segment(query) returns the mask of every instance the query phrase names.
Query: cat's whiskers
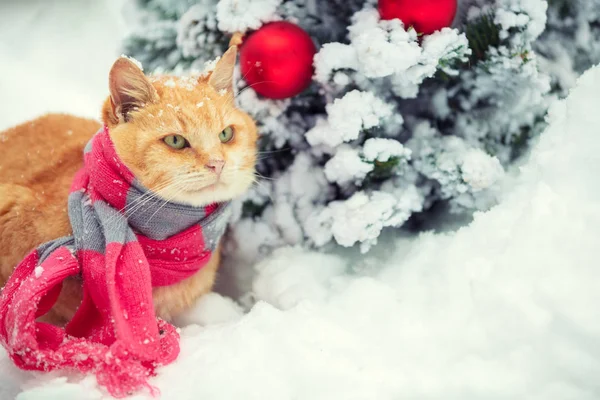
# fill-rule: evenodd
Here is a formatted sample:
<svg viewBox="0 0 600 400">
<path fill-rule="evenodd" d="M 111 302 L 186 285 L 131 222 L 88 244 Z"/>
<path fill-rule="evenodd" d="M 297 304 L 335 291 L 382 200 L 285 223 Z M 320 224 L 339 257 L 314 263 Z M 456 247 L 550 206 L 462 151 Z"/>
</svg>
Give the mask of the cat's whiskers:
<svg viewBox="0 0 600 400">
<path fill-rule="evenodd" d="M 136 210 L 144 205 L 154 197 L 158 197 L 158 194 L 150 191 L 143 194 L 139 198 L 135 199 L 131 204 L 127 204 L 116 213 L 107 219 L 107 223 L 111 223 L 125 215 L 126 217 L 132 210 Z"/>
<path fill-rule="evenodd" d="M 275 81 L 263 81 L 261 82 L 257 82 L 253 84 L 247 86 L 243 88 L 233 97 L 237 98 L 242 93 L 249 88 L 258 84 L 265 83 L 270 83 Z M 251 73 L 253 69 L 257 67 L 256 65 L 252 65 L 251 67 L 242 78 L 243 81 L 246 81 L 246 77 Z"/>
<path fill-rule="evenodd" d="M 256 65 L 252 65 L 244 75 L 242 76 L 241 80 L 245 82 L 246 82 L 246 77 L 251 73 L 254 68 L 258 68 L 257 67 Z M 236 94 L 237 93 L 232 93 L 233 97 L 236 98 L 245 90 L 252 86 L 248 86 L 243 88 Z"/>
<path fill-rule="evenodd" d="M 269 188 L 264 185 L 263 182 L 259 181 L 260 180 L 253 179 L 252 183 L 255 184 L 260 187 L 265 189 L 265 193 L 269 198 L 270 199 L 272 204 L 275 204 L 275 201 L 273 197 Z"/>
<path fill-rule="evenodd" d="M 174 177 L 162 183 L 155 188 L 144 193 L 138 198 L 131 203 L 122 208 L 119 212 L 109 219 L 107 222 L 113 222 L 117 219 L 124 215 L 127 217 L 131 216 L 141 209 L 154 199 L 161 200 L 163 199 L 162 193 L 166 194 L 170 190 L 170 186 L 177 183 L 177 181 L 181 177 Z"/>
<path fill-rule="evenodd" d="M 111 222 L 123 215 L 128 216 L 126 215 L 131 214 L 147 204 L 150 201 L 154 198 L 158 198 L 163 189 L 164 189 L 172 183 L 174 179 L 164 182 L 152 191 L 148 191 L 144 193 L 138 198 L 129 204 L 127 204 L 114 216 L 107 221 Z"/>
<path fill-rule="evenodd" d="M 262 157 L 261 156 L 257 156 L 256 159 L 257 162 L 260 161 L 271 158 L 271 156 L 267 155 L 266 155 Z"/>
<path fill-rule="evenodd" d="M 251 183 L 254 184 L 254 183 L 261 184 L 260 180 L 273 181 L 277 180 L 275 179 L 277 178 L 266 177 L 262 175 L 257 171 L 253 169 L 252 168 L 251 173 L 252 178 Z M 231 168 L 225 172 L 224 173 L 225 176 L 229 176 L 232 175 L 237 172 L 243 170 L 245 170 L 245 168 L 238 167 L 236 168 Z"/>
<path fill-rule="evenodd" d="M 251 64 L 251 68 L 249 68 L 247 72 L 243 75 L 242 80 L 245 81 L 246 81 L 246 78 L 251 71 L 255 68 L 256 68 L 256 64 L 252 65 Z"/>
<path fill-rule="evenodd" d="M 263 81 L 261 82 L 257 82 L 253 84 L 247 86 L 240 91 L 234 96 L 237 97 L 247 89 L 257 84 L 270 82 L 274 82 L 272 81 Z M 246 81 L 246 77 L 251 73 L 254 68 L 257 68 L 257 65 L 252 65 L 251 67 L 242 78 L 243 81 Z"/>
<path fill-rule="evenodd" d="M 163 202 L 148 219 L 146 222 L 145 227 L 149 224 L 151 220 L 165 205 L 170 202 L 179 194 L 184 190 L 184 186 L 178 189 L 178 190 L 174 192 L 170 198 L 164 200 Z"/>
<path fill-rule="evenodd" d="M 223 173 L 224 177 L 240 171 L 245 170 L 248 168 L 238 167 L 233 167 L 235 168 L 230 168 Z M 262 175 L 257 171 L 253 168 L 251 172 L 255 177 L 257 177 L 261 179 L 272 181 L 276 180 L 276 178 L 266 177 Z"/>
<path fill-rule="evenodd" d="M 271 154 L 283 152 L 291 150 L 290 148 L 284 148 L 275 150 L 267 151 L 262 151 L 256 152 L 257 160 L 257 161 L 263 159 L 264 159 L 269 157 L 273 155 Z M 266 157 L 261 157 L 261 156 L 265 156 Z"/>
<path fill-rule="evenodd" d="M 254 175 L 255 177 L 261 179 L 259 180 L 272 181 L 276 181 L 277 179 L 278 178 L 266 177 L 258 173 L 254 173 Z"/>
<path fill-rule="evenodd" d="M 282 149 L 269 151 L 265 151 L 257 152 L 255 156 L 255 158 L 256 162 L 271 158 L 271 156 L 272 158 L 274 153 L 284 152 L 290 150 L 286 148 Z"/>
<path fill-rule="evenodd" d="M 152 215 L 147 219 L 145 227 L 149 222 L 167 203 L 171 202 L 180 194 L 185 190 L 185 185 L 186 185 L 192 182 L 192 180 L 186 179 L 182 179 L 171 183 L 161 191 L 160 197 L 156 196 L 157 200 L 162 201 L 162 202 Z M 141 207 L 137 207 L 139 208 L 132 212 L 128 215 L 130 216 L 141 209 Z M 167 195 L 168 192 L 171 195 Z"/>
<path fill-rule="evenodd" d="M 170 197 L 163 199 L 163 202 L 148 219 L 146 222 L 146 226 L 151 220 L 167 203 L 171 202 L 180 194 L 187 188 L 184 186 L 192 182 L 197 183 L 199 177 L 207 178 L 206 174 L 199 174 L 200 176 L 193 174 L 187 174 L 180 177 L 174 182 L 169 186 L 169 190 L 174 190 Z"/>
<path fill-rule="evenodd" d="M 250 88 L 259 84 L 266 83 L 272 83 L 276 81 L 269 80 L 265 80 L 265 81 L 256 82 L 252 84 L 245 87 L 241 90 L 235 95 L 235 98 L 239 97 L 243 92 Z"/>
<path fill-rule="evenodd" d="M 273 150 L 268 150 L 256 151 L 256 154 L 260 154 L 273 153 L 281 152 L 291 150 L 291 148 L 287 147 L 285 148 L 284 148 Z"/>
</svg>

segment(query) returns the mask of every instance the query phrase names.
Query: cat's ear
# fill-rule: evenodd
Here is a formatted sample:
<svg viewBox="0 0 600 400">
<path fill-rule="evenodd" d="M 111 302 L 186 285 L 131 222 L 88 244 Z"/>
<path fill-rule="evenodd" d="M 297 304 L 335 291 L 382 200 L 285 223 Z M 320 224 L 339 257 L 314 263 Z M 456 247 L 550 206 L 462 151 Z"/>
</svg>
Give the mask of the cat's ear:
<svg viewBox="0 0 600 400">
<path fill-rule="evenodd" d="M 140 108 L 147 104 L 154 102 L 158 99 L 158 94 L 139 66 L 129 59 L 125 57 L 121 57 L 116 60 L 111 69 L 109 75 L 109 86 L 113 117 L 121 122 L 129 120 L 128 113 L 134 109 Z"/>
<path fill-rule="evenodd" d="M 236 63 L 237 51 L 237 46 L 231 46 L 218 61 L 210 76 L 208 83 L 218 92 L 225 90 L 225 91 L 233 92 L 233 84 L 234 68 Z"/>
</svg>

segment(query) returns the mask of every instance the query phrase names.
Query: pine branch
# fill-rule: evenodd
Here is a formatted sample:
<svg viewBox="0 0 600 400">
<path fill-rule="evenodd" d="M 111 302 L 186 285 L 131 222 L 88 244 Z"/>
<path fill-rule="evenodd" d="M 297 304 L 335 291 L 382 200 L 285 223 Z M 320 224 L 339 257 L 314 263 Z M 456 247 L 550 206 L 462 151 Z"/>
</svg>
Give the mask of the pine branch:
<svg viewBox="0 0 600 400">
<path fill-rule="evenodd" d="M 396 169 L 400 162 L 400 157 L 391 157 L 389 160 L 384 162 L 380 161 L 374 161 L 374 168 L 369 174 L 372 179 L 377 180 L 385 180 L 393 176 Z"/>
<path fill-rule="evenodd" d="M 573 7 L 578 7 L 573 0 L 547 0 L 549 9 L 553 9 L 560 18 L 565 18 L 573 14 L 573 10 L 574 11 Z"/>
<path fill-rule="evenodd" d="M 385 181 L 398 174 L 398 172 L 401 166 L 406 164 L 405 160 L 398 157 L 390 157 L 390 159 L 386 161 L 370 161 L 364 160 L 365 162 L 373 164 L 374 167 L 372 171 L 368 173 L 366 177 L 363 181 L 360 187 L 365 188 L 369 187 L 375 184 L 381 183 Z"/>
<path fill-rule="evenodd" d="M 500 35 L 500 27 L 494 23 L 494 16 L 491 14 L 487 14 L 482 16 L 467 24 L 464 30 L 469 42 L 469 46 L 472 50 L 471 61 L 472 64 L 476 63 L 485 59 L 487 53 L 490 48 L 499 46 L 501 42 Z"/>
<path fill-rule="evenodd" d="M 242 208 L 242 217 L 247 218 L 256 218 L 261 216 L 263 212 L 266 208 L 268 204 L 267 202 L 260 204 L 255 203 L 251 200 L 248 200 L 243 203 Z"/>
</svg>

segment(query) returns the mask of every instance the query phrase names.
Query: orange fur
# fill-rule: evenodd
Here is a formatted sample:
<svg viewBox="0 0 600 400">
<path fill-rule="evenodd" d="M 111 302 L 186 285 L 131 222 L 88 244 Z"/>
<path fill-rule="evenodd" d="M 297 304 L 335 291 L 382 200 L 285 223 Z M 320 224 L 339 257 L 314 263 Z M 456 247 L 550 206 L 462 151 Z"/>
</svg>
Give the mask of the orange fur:
<svg viewBox="0 0 600 400">
<path fill-rule="evenodd" d="M 148 79 L 131 61 L 121 57 L 113 66 L 109 79 L 110 96 L 102 107 L 102 120 L 108 127 L 118 155 L 142 184 L 164 199 L 198 206 L 231 199 L 242 194 L 253 183 L 257 133 L 253 120 L 234 105 L 231 84 L 235 51 L 235 46 L 223 56 L 212 73 L 198 79 L 159 76 Z M 4 284 L 20 260 L 32 249 L 45 242 L 71 233 L 67 212 L 67 199 L 72 177 L 82 165 L 84 145 L 100 126 L 99 122 L 62 114 L 44 116 L 0 133 L 0 285 Z M 209 263 L 195 275 L 175 285 L 153 289 L 155 306 L 159 316 L 169 319 L 186 309 L 201 295 L 212 289 L 219 263 L 219 250 L 215 252 Z M 80 282 L 77 277 L 66 280 L 50 319 L 54 321 L 69 319 L 80 302 Z M 191 146 L 181 150 L 170 148 L 163 141 L 164 136 L 174 134 L 183 135 Z M 223 129 L 232 126 L 235 135 L 230 142 L 221 143 L 218 136 Z M 208 167 L 213 160 L 224 161 L 223 170 L 219 175 Z"/>
</svg>

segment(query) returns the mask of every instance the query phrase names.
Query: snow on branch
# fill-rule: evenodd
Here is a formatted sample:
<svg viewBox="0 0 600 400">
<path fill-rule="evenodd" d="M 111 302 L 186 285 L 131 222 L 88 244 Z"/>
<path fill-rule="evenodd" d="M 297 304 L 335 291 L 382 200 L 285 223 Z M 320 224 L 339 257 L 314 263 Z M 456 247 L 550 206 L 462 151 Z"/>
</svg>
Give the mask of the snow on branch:
<svg viewBox="0 0 600 400">
<path fill-rule="evenodd" d="M 266 22 L 269 22 L 278 19 L 276 12 L 277 7 L 281 4 L 281 0 L 220 0 L 217 6 L 217 14 L 218 26 L 220 30 L 231 33 L 240 32 L 244 33 L 248 30 L 257 29 Z"/>
</svg>

